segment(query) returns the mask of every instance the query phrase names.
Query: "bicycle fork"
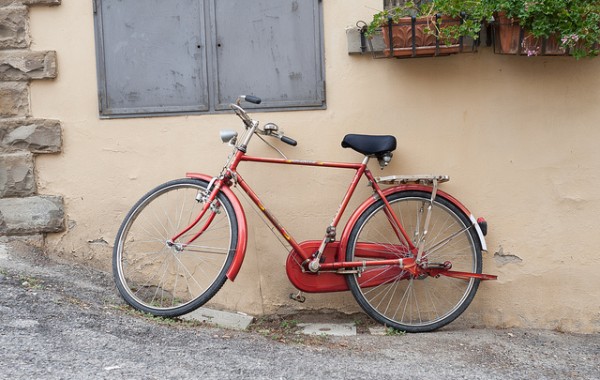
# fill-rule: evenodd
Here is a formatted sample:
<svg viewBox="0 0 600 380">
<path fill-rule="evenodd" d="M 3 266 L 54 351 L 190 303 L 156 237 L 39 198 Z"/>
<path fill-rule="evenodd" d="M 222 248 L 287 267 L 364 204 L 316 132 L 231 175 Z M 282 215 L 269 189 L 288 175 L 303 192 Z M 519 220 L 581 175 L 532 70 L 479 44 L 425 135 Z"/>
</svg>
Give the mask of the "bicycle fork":
<svg viewBox="0 0 600 380">
<path fill-rule="evenodd" d="M 204 206 L 195 220 L 190 225 L 166 242 L 167 246 L 174 248 L 178 252 L 182 251 L 190 244 L 200 237 L 209 227 L 215 218 L 220 212 L 220 203 L 216 198 L 220 188 L 220 183 L 216 182 L 217 178 L 213 178 L 204 191 L 198 193 L 196 197 L 196 202 L 202 202 Z M 185 243 L 176 243 L 177 240 L 196 226 L 210 210 L 210 214 L 204 224 L 197 233 L 193 236 Z"/>
</svg>

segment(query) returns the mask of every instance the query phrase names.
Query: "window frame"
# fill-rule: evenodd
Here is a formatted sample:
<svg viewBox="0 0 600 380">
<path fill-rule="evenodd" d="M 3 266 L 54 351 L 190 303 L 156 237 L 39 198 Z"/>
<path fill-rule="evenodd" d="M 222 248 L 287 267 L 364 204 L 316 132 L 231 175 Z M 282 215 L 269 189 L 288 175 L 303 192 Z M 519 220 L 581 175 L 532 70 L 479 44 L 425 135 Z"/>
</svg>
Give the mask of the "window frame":
<svg viewBox="0 0 600 380">
<path fill-rule="evenodd" d="M 95 47 L 97 64 L 96 68 L 97 74 L 99 116 L 101 119 L 124 118 L 219 114 L 229 111 L 228 104 L 236 99 L 228 99 L 219 103 L 219 72 L 217 48 L 217 37 L 216 0 L 197 0 L 203 11 L 204 30 L 200 36 L 205 47 L 204 58 L 204 66 L 206 82 L 206 89 L 208 106 L 204 107 L 198 103 L 196 109 L 185 105 L 162 107 L 155 107 L 153 112 L 151 107 L 125 107 L 121 108 L 111 107 L 108 101 L 109 95 L 105 43 L 104 32 L 105 22 L 102 10 L 102 0 L 93 0 L 94 11 Z M 273 102 L 266 98 L 267 94 L 251 94 L 263 98 L 261 105 L 246 105 L 255 112 L 321 110 L 326 109 L 326 93 L 323 12 L 322 0 L 313 0 L 316 17 L 313 30 L 316 61 L 315 73 L 316 73 L 314 89 L 316 93 L 316 99 L 312 102 L 303 102 L 299 100 L 292 100 L 288 102 Z"/>
</svg>

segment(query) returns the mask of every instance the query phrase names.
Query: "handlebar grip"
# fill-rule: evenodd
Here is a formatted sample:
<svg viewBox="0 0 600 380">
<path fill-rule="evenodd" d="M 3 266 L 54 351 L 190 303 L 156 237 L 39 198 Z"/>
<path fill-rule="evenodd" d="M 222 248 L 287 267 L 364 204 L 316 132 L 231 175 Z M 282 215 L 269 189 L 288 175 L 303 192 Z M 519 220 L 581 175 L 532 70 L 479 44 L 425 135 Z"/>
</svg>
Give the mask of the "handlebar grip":
<svg viewBox="0 0 600 380">
<path fill-rule="evenodd" d="M 258 97 L 250 95 L 246 95 L 244 98 L 245 101 L 255 104 L 260 104 L 262 100 Z"/>
<path fill-rule="evenodd" d="M 281 136 L 280 139 L 283 142 L 287 144 L 292 146 L 296 146 L 297 145 L 297 141 L 288 137 L 284 136 Z"/>
</svg>

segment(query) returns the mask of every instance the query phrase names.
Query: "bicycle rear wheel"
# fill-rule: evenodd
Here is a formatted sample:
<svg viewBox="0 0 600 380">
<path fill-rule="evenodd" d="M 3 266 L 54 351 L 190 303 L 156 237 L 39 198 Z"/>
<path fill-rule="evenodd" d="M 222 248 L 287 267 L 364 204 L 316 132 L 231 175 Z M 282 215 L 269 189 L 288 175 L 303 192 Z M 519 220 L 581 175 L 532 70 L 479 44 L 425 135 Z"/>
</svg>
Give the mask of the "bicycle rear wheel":
<svg viewBox="0 0 600 380">
<path fill-rule="evenodd" d="M 409 332 L 425 332 L 437 329 L 455 320 L 470 304 L 477 290 L 480 280 L 471 278 L 466 280 L 442 276 L 433 277 L 426 274 L 417 277 L 396 266 L 369 267 L 361 275 L 353 274 L 347 276 L 348 287 L 363 310 L 375 320 L 389 327 Z M 429 228 L 426 235 L 422 261 L 431 267 L 447 265 L 450 261 L 453 271 L 481 273 L 482 264 L 480 243 L 468 217 L 452 203 L 438 196 L 433 203 Z M 410 257 L 406 243 L 400 240 L 394 231 L 385 210 L 383 201 L 379 200 L 363 212 L 351 232 L 346 253 L 346 261 L 356 261 Z M 399 191 L 388 196 L 387 199 L 408 234 L 413 236 L 413 245 L 422 236 L 427 209 L 430 204 L 431 194 L 423 191 Z"/>
<path fill-rule="evenodd" d="M 226 275 L 236 251 L 238 231 L 236 215 L 229 199 L 221 193 L 200 221 L 189 231 L 178 239 L 178 243 L 186 243 L 208 223 L 206 230 L 188 246 L 174 245 L 168 242 L 193 222 L 199 215 L 204 205 L 199 195 L 205 191 L 208 182 L 195 179 L 179 179 L 160 185 L 143 196 L 128 213 L 116 236 L 113 254 L 113 274 L 117 288 L 125 301 L 138 310 L 158 316 L 173 317 L 187 313 L 201 306 L 213 297 L 226 281 Z"/>
</svg>

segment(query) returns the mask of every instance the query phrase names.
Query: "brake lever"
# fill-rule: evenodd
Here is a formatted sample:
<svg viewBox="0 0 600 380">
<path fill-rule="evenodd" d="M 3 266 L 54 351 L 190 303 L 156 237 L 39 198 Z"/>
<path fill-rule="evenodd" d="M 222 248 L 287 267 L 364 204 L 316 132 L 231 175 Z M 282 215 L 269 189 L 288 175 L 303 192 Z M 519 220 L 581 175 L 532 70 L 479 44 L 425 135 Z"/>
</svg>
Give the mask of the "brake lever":
<svg viewBox="0 0 600 380">
<path fill-rule="evenodd" d="M 278 139 L 287 144 L 292 146 L 296 146 L 297 145 L 297 141 L 284 135 L 283 132 L 279 132 L 279 128 L 276 124 L 272 123 L 268 123 L 263 126 L 262 130 L 261 130 L 264 135 L 266 135 L 278 138 Z"/>
</svg>

